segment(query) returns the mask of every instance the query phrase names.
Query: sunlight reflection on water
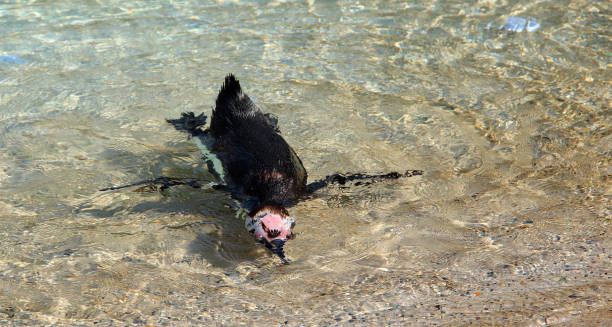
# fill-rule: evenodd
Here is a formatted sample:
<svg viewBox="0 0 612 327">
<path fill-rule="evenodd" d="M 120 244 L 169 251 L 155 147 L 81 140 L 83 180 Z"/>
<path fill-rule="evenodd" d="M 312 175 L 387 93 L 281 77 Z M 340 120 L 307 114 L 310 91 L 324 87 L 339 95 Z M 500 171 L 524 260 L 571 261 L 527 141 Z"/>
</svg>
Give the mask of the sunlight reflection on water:
<svg viewBox="0 0 612 327">
<path fill-rule="evenodd" d="M 304 3 L 276 1 L 166 2 L 157 1 L 55 2 L 23 1 L 0 4 L 0 132 L 0 322 L 10 324 L 179 324 L 342 325 L 347 323 L 393 325 L 487 321 L 494 324 L 602 323 L 609 314 L 610 288 L 610 104 L 609 43 L 605 38 L 610 9 L 604 3 L 588 1 L 545 1 L 496 4 L 491 2 L 309 1 Z M 224 75 L 233 71 L 259 106 L 278 116 L 282 133 L 302 159 L 312 181 L 335 172 L 381 172 L 423 169 L 424 176 L 348 189 L 332 187 L 290 209 L 297 222 L 298 237 L 285 247 L 292 264 L 284 266 L 254 242 L 236 215 L 232 198 L 221 192 L 178 187 L 162 192 L 97 192 L 101 188 L 163 175 L 212 180 L 195 144 L 164 121 L 186 111 L 209 112 Z M 527 33 L 486 27 L 492 20 L 498 27 L 512 17 L 536 17 L 541 28 Z"/>
</svg>

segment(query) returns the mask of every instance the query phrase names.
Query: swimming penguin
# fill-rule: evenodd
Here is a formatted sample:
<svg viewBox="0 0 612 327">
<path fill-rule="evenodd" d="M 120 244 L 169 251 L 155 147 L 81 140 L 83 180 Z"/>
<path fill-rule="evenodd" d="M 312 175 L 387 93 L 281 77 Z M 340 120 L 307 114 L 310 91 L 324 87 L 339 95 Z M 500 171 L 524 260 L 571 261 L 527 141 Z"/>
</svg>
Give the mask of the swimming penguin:
<svg viewBox="0 0 612 327">
<path fill-rule="evenodd" d="M 184 114 L 180 120 L 167 120 L 179 129 L 188 131 L 217 158 L 207 158 L 210 169 L 234 192 L 256 198 L 256 204 L 251 206 L 246 222 L 247 229 L 254 234 L 256 239 L 285 261 L 283 246 L 287 240 L 293 237 L 292 230 L 296 222 L 288 213 L 286 207 L 296 202 L 306 191 L 307 173 L 301 161 L 295 152 L 278 132 L 274 122 L 270 115 L 266 116 L 242 90 L 238 80 L 232 75 L 228 75 L 218 94 L 215 107 L 213 111 L 209 128 L 203 131 L 199 127 L 205 123 L 205 117 L 192 115 L 193 113 Z M 222 167 L 216 168 L 214 160 L 218 159 Z"/>
<path fill-rule="evenodd" d="M 262 243 L 285 263 L 290 262 L 286 259 L 283 249 L 285 242 L 294 237 L 293 230 L 296 221 L 290 216 L 287 208 L 319 189 L 333 183 L 344 184 L 357 180 L 366 180 L 354 184 L 367 184 L 380 180 L 419 175 L 423 173 L 418 170 L 407 171 L 403 174 L 394 172 L 380 175 L 356 174 L 334 174 L 307 185 L 307 172 L 297 154 L 279 133 L 276 119 L 269 114 L 264 114 L 243 90 L 234 75 L 228 74 L 218 94 L 209 127 L 203 130 L 207 118 L 204 114 L 184 113 L 180 119 L 168 120 L 176 129 L 190 133 L 202 150 L 210 172 L 221 182 L 215 188 L 228 191 L 236 198 L 241 199 L 245 195 L 255 201 L 250 201 L 246 225 L 247 230 L 254 234 L 256 240 Z M 177 185 L 201 186 L 196 181 L 177 178 L 160 177 L 155 179 L 117 187 L 111 187 L 102 190 L 115 190 L 130 186 L 145 184 L 161 184 L 162 189 Z"/>
</svg>

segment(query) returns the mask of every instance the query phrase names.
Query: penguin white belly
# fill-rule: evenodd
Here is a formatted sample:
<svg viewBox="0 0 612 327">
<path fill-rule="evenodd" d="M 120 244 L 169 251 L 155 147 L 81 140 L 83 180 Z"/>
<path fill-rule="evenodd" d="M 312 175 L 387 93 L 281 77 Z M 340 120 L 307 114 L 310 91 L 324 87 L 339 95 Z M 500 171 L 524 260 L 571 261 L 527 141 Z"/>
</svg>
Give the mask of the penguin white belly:
<svg viewBox="0 0 612 327">
<path fill-rule="evenodd" d="M 227 185 L 229 181 L 226 176 L 225 170 L 221 161 L 217 155 L 212 151 L 215 143 L 215 139 L 213 136 L 206 134 L 194 137 L 195 143 L 200 150 L 211 174 L 212 174 L 217 178 L 219 183 Z"/>
<path fill-rule="evenodd" d="M 195 143 L 202 153 L 203 159 L 206 163 L 209 171 L 217 179 L 219 184 L 225 185 L 229 185 L 230 181 L 228 176 L 219 157 L 213 150 L 215 143 L 215 138 L 211 135 L 206 134 L 194 137 Z M 232 205 L 236 211 L 236 217 L 241 220 L 245 221 L 245 225 L 250 232 L 254 231 L 252 218 L 248 214 L 253 207 L 257 202 L 255 198 L 250 197 L 240 194 L 233 193 L 232 196 L 234 199 Z"/>
</svg>

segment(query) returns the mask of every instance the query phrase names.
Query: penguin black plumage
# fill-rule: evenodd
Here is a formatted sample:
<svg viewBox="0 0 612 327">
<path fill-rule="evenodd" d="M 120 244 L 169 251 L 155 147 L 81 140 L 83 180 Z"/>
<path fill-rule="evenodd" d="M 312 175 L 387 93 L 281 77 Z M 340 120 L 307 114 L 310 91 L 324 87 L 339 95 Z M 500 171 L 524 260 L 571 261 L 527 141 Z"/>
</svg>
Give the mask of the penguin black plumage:
<svg viewBox="0 0 612 327">
<path fill-rule="evenodd" d="M 246 220 L 246 228 L 255 235 L 256 239 L 286 262 L 283 251 L 283 244 L 292 237 L 292 229 L 295 224 L 294 220 L 289 214 L 286 207 L 294 203 L 307 192 L 307 173 L 299 157 L 279 133 L 273 121 L 258 108 L 248 95 L 243 92 L 238 80 L 231 74 L 226 77 L 217 97 L 209 128 L 203 131 L 199 127 L 205 124 L 205 117 L 192 115 L 194 113 L 183 114 L 182 119 L 168 120 L 178 129 L 188 131 L 210 150 L 220 162 L 224 172 L 218 174 L 232 191 L 256 198 L 256 203 L 251 209 Z"/>
<path fill-rule="evenodd" d="M 335 183 L 343 185 L 358 180 L 354 185 L 367 185 L 376 181 L 421 175 L 421 170 L 410 170 L 402 174 L 395 172 L 377 175 L 361 174 L 333 174 L 307 185 L 307 173 L 299 157 L 279 133 L 275 119 L 268 114 L 264 114 L 242 90 L 239 82 L 231 73 L 226 77 L 217 97 L 209 128 L 205 130 L 200 128 L 206 124 L 206 117 L 202 114 L 196 116 L 192 113 L 183 113 L 181 119 L 167 120 L 178 129 L 189 132 L 198 142 L 205 154 L 209 169 L 223 184 L 221 188 L 228 190 L 238 197 L 245 195 L 255 199 L 255 203 L 248 206 L 250 211 L 246 220 L 247 230 L 255 235 L 256 239 L 287 263 L 283 250 L 284 243 L 293 237 L 292 230 L 296 222 L 289 214 L 286 208 L 307 195 L 330 184 Z M 160 183 L 165 187 L 182 184 L 194 186 L 195 181 L 183 182 L 170 178 L 162 178 L 130 184 L 137 185 L 149 183 Z M 123 187 L 109 187 L 108 189 L 118 189 Z"/>
</svg>

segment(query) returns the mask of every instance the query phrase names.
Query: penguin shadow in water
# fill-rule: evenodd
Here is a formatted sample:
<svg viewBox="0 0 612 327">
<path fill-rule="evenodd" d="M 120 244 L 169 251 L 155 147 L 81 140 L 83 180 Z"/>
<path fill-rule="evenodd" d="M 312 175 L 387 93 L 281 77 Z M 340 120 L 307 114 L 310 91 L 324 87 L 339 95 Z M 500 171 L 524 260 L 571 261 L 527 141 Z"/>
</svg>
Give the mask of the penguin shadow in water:
<svg viewBox="0 0 612 327">
<path fill-rule="evenodd" d="M 208 123 L 205 114 L 183 113 L 180 118 L 166 120 L 178 130 L 188 133 L 201 150 L 209 171 L 215 177 L 216 182 L 201 183 L 198 179 L 162 177 L 121 186 L 106 188 L 101 191 L 117 190 L 127 187 L 156 188 L 162 191 L 178 185 L 184 185 L 196 188 L 206 188 L 226 192 L 239 202 L 238 211 L 244 211 L 244 221 L 247 231 L 255 236 L 255 240 L 261 243 L 284 263 L 290 263 L 285 256 L 283 248 L 286 242 L 296 236 L 292 231 L 296 221 L 289 213 L 288 208 L 303 200 L 317 196 L 320 190 L 331 185 L 337 185 L 341 188 L 369 185 L 378 182 L 414 176 L 423 174 L 422 170 L 409 170 L 402 173 L 392 172 L 383 174 L 347 173 L 336 173 L 311 183 L 307 183 L 307 172 L 297 154 L 281 136 L 278 121 L 273 115 L 263 113 L 242 89 L 237 79 L 231 74 L 226 77 L 217 97 L 208 128 L 202 128 Z M 193 248 L 199 250 L 197 243 L 207 244 L 205 237 L 198 237 Z"/>
<path fill-rule="evenodd" d="M 169 179 L 163 178 L 164 183 L 135 183 L 136 185 L 122 187 L 113 191 L 109 190 L 94 195 L 76 205 L 74 213 L 78 215 L 86 215 L 98 221 L 116 221 L 124 226 L 117 228 L 114 223 L 101 225 L 95 228 L 107 229 L 111 233 L 122 233 L 125 240 L 131 237 L 137 242 L 152 242 L 151 246 L 158 244 L 175 244 L 185 248 L 180 256 L 168 255 L 167 260 L 176 263 L 196 264 L 203 261 L 215 267 L 229 269 L 244 261 L 252 261 L 262 255 L 244 227 L 244 220 L 237 219 L 239 208 L 235 200 L 227 194 L 206 186 L 213 182 L 212 176 L 205 174 L 198 178 L 189 177 L 187 185 L 173 183 L 180 179 L 170 179 L 172 183 L 165 183 Z M 140 226 L 147 223 L 144 231 L 138 228 L 131 230 L 124 228 L 131 225 Z M 147 241 L 141 239 L 143 234 L 151 234 Z M 205 186 L 194 188 L 195 181 Z M 178 169 L 166 169 L 166 171 L 182 171 Z M 163 241 L 166 237 L 174 241 Z M 134 195 L 126 197 L 126 192 Z"/>
</svg>

